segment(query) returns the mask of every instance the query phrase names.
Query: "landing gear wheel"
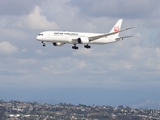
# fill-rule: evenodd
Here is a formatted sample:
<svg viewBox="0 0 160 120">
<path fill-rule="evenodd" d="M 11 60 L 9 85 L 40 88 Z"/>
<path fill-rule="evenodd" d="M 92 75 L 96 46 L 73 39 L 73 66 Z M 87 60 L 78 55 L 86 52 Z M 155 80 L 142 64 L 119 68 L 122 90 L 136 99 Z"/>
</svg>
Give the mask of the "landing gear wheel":
<svg viewBox="0 0 160 120">
<path fill-rule="evenodd" d="M 43 43 L 43 47 L 47 46 L 45 45 L 47 44 Z"/>
<path fill-rule="evenodd" d="M 47 46 L 46 45 L 42 40 L 43 47 Z"/>
<path fill-rule="evenodd" d="M 90 46 L 87 44 L 88 45 L 84 45 L 84 48 L 90 49 L 92 47 Z"/>
<path fill-rule="evenodd" d="M 72 49 L 73 49 L 77 50 L 78 48 L 75 43 L 73 47 L 72 45 Z"/>
</svg>

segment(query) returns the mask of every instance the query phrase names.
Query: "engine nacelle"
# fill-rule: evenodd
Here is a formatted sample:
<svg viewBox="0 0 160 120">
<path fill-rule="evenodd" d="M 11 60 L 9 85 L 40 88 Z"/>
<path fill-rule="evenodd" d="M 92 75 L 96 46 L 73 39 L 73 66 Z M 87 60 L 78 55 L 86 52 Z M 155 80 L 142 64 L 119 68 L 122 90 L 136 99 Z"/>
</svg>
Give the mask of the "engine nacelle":
<svg viewBox="0 0 160 120">
<path fill-rule="evenodd" d="M 66 43 L 55 42 L 57 43 L 53 43 L 54 46 L 62 46 Z"/>
<path fill-rule="evenodd" d="M 85 44 L 89 43 L 89 39 L 86 37 L 80 37 L 82 38 L 78 38 L 78 43 L 80 44 L 84 43 Z"/>
</svg>

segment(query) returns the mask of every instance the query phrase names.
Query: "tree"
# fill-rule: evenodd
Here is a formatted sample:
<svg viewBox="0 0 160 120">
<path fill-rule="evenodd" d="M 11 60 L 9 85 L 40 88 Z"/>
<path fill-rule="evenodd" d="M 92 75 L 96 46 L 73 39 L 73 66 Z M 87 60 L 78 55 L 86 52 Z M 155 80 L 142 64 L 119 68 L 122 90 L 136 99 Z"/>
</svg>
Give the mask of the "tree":
<svg viewBox="0 0 160 120">
<path fill-rule="evenodd" d="M 131 109 L 128 105 L 125 109 L 126 110 L 129 112 L 133 109 L 132 108 Z"/>
<path fill-rule="evenodd" d="M 0 100 L 0 104 L 1 104 L 5 101 L 2 100 L 4 99 Z"/>
<path fill-rule="evenodd" d="M 0 112 L 0 120 L 4 120 L 5 118 L 5 113 L 4 112 Z"/>
</svg>

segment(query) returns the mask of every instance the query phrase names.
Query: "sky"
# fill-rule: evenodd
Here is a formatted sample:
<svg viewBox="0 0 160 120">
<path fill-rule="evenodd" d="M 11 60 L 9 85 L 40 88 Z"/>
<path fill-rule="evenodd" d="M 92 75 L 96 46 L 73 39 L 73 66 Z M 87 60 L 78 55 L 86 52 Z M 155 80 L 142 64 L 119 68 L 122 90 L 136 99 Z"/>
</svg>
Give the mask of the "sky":
<svg viewBox="0 0 160 120">
<path fill-rule="evenodd" d="M 138 108 L 160 108 L 160 79 L 160 24 L 160 14 L 159 1 L 143 0 L 126 1 L 126 0 L 74 0 L 29 0 L 25 1 L 19 0 L 1 0 L 0 3 L 0 95 L 0 99 L 10 100 L 34 101 L 56 103 L 64 102 L 76 104 L 101 105 L 110 105 L 114 106 L 123 105 Z M 136 26 L 134 29 L 121 33 L 120 36 L 130 35 L 134 35 L 134 38 L 129 38 L 119 42 L 105 45 L 92 45 L 92 49 L 84 49 L 83 45 L 79 45 L 79 50 L 73 50 L 71 44 L 60 47 L 56 47 L 49 43 L 48 42 L 44 48 L 40 42 L 36 40 L 36 37 L 40 32 L 48 30 L 86 32 L 108 33 L 118 20 L 119 19 L 123 19 L 122 29 L 128 27 Z"/>
</svg>

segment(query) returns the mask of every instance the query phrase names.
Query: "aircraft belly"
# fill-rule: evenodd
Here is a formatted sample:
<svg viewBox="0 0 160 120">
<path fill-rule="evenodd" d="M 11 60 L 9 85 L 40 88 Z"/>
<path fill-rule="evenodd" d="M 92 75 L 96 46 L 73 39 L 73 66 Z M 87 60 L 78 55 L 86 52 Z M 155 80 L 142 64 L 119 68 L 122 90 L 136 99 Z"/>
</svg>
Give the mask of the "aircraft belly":
<svg viewBox="0 0 160 120">
<path fill-rule="evenodd" d="M 94 44 L 108 44 L 116 41 L 112 39 L 102 38 L 100 39 L 95 40 L 89 43 Z"/>
</svg>

